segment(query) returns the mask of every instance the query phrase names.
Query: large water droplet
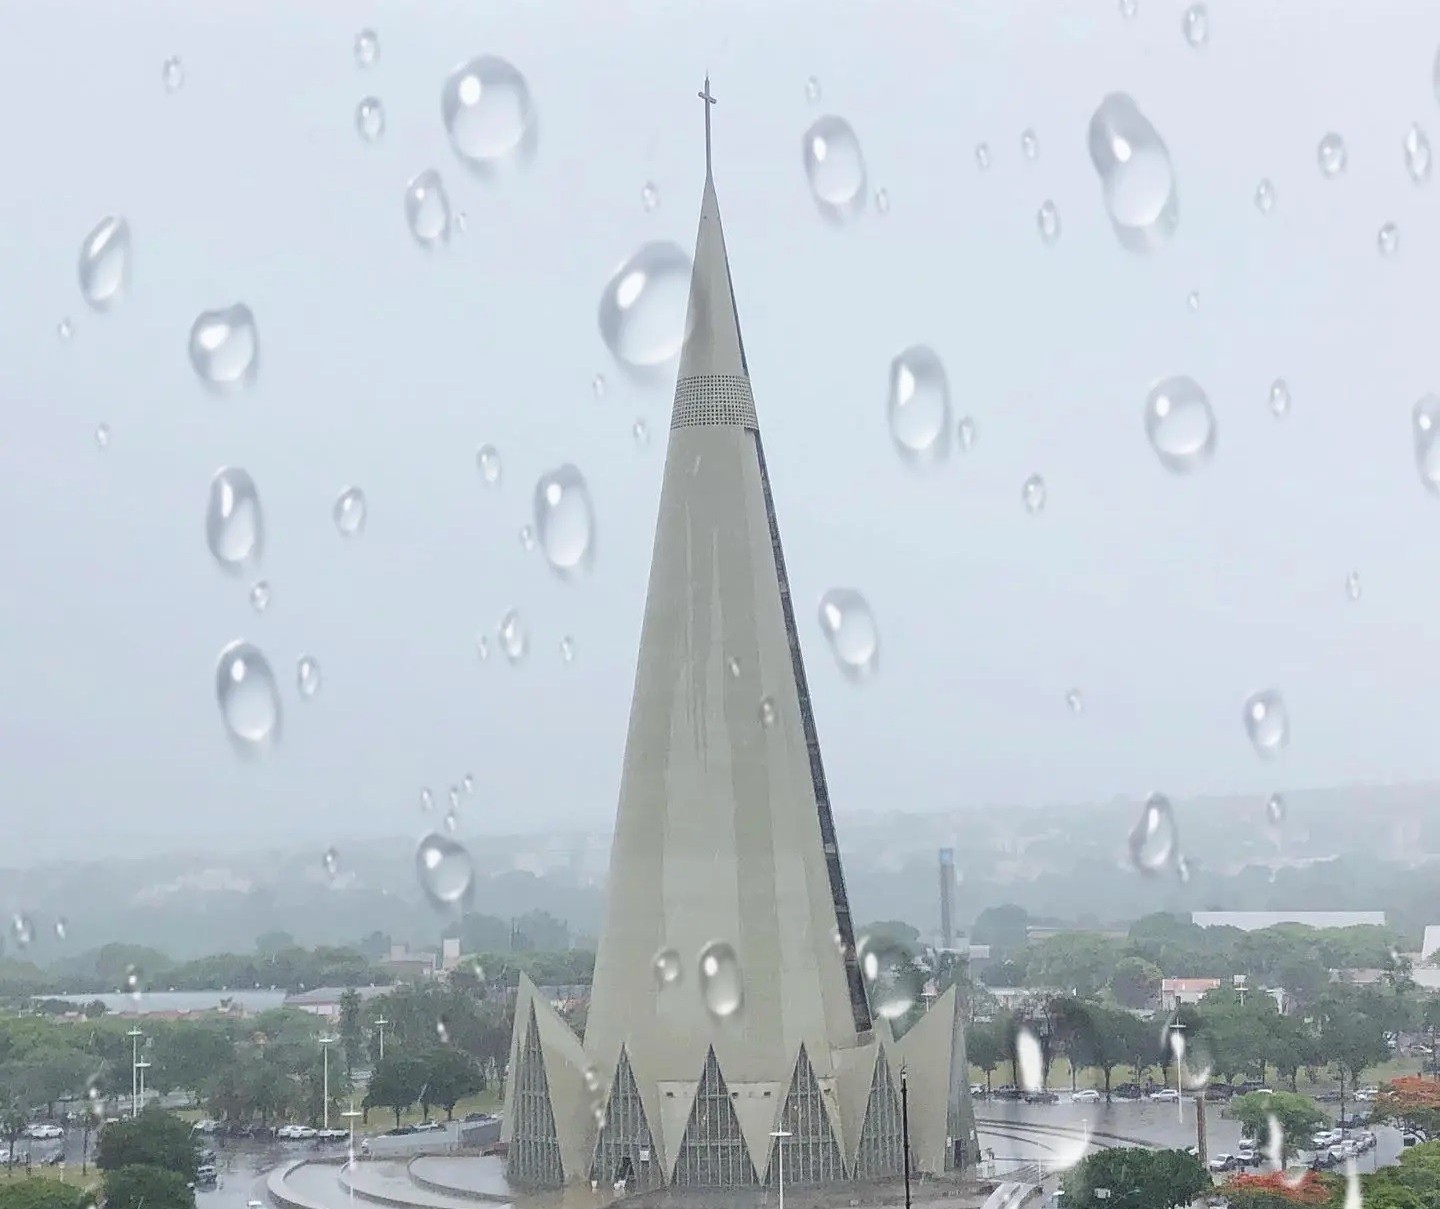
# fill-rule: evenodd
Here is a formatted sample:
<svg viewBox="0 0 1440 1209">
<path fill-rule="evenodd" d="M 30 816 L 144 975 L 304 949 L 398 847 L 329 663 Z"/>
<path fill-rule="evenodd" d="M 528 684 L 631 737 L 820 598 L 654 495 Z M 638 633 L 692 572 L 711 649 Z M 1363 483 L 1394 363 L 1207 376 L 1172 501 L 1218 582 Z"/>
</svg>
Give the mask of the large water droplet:
<svg viewBox="0 0 1440 1209">
<path fill-rule="evenodd" d="M 1154 875 L 1173 861 L 1176 845 L 1176 826 L 1171 802 L 1163 794 L 1153 793 L 1146 800 L 1140 817 L 1127 838 L 1132 865 L 1142 874 Z"/>
<path fill-rule="evenodd" d="M 602 292 L 598 312 L 599 330 L 608 348 L 620 364 L 642 370 L 660 367 L 678 354 L 686 337 L 691 258 L 677 245 L 670 242 L 646 242 L 616 270 Z"/>
<path fill-rule="evenodd" d="M 358 133 L 365 142 L 374 143 L 382 137 L 385 129 L 385 115 L 382 102 L 377 97 L 367 96 L 358 103 L 355 113 L 355 125 Z"/>
<path fill-rule="evenodd" d="M 1282 795 L 1278 793 L 1272 793 L 1266 801 L 1266 818 L 1269 825 L 1273 827 L 1278 827 L 1284 822 L 1286 815 L 1286 803 Z"/>
<path fill-rule="evenodd" d="M 811 125 L 802 138 L 802 159 L 812 195 L 822 214 L 831 221 L 845 221 L 859 212 L 864 206 L 867 176 L 863 153 L 854 130 L 846 120 L 834 115 L 825 115 Z"/>
<path fill-rule="evenodd" d="M 79 256 L 78 273 L 81 292 L 88 304 L 96 310 L 107 310 L 122 294 L 128 279 L 131 254 L 131 236 L 127 221 L 122 216 L 106 216 L 83 240 Z"/>
<path fill-rule="evenodd" d="M 1351 570 L 1346 577 L 1345 585 L 1346 595 L 1352 602 L 1359 601 L 1362 595 L 1362 582 L 1358 571 Z"/>
<path fill-rule="evenodd" d="M 1277 418 L 1282 418 L 1289 413 L 1292 401 L 1290 390 L 1287 383 L 1282 377 L 1274 381 L 1270 387 L 1268 399 L 1270 409 Z"/>
<path fill-rule="evenodd" d="M 1204 464 L 1213 455 L 1216 439 L 1216 425 L 1209 401 L 1203 389 L 1187 376 L 1175 376 L 1156 383 L 1148 394 L 1144 411 L 1144 420 L 1146 435 L 1164 467 L 1175 473 L 1189 472 Z"/>
<path fill-rule="evenodd" d="M 515 155 L 528 156 L 536 139 L 536 115 L 526 79 L 510 62 L 496 56 L 482 55 L 456 68 L 444 81 L 441 100 L 443 120 L 454 152 L 468 167 L 487 172 Z"/>
<path fill-rule="evenodd" d="M 1397 225 L 1393 222 L 1386 222 L 1380 228 L 1377 234 L 1377 248 L 1382 256 L 1393 256 L 1398 249 L 1399 234 Z"/>
<path fill-rule="evenodd" d="M 302 655 L 297 662 L 297 686 L 300 696 L 305 699 L 313 698 L 318 692 L 322 683 L 322 675 L 319 662 L 309 655 Z"/>
<path fill-rule="evenodd" d="M 1348 153 L 1342 137 L 1337 133 L 1329 132 L 1320 141 L 1317 148 L 1317 159 L 1322 174 L 1328 178 L 1333 178 L 1344 172 L 1348 161 Z"/>
<path fill-rule="evenodd" d="M 887 415 L 891 435 L 901 455 L 914 464 L 935 462 L 943 459 L 949 452 L 951 418 L 948 380 L 943 364 L 933 350 L 926 346 L 918 345 L 907 348 L 894 358 L 890 364 Z"/>
<path fill-rule="evenodd" d="M 652 961 L 652 970 L 657 983 L 662 987 L 676 983 L 682 975 L 682 963 L 678 953 L 674 948 L 665 947 L 658 950 Z"/>
<path fill-rule="evenodd" d="M 586 482 L 577 468 L 568 463 L 541 476 L 536 485 L 533 504 L 535 527 L 542 549 L 551 568 L 564 578 L 576 578 L 588 572 L 593 562 L 596 542 L 595 523 L 592 504 Z"/>
<path fill-rule="evenodd" d="M 1272 182 L 1267 178 L 1263 178 L 1257 185 L 1254 196 L 1254 203 L 1257 209 L 1263 214 L 1269 214 L 1273 209 L 1275 201 L 1275 191 Z"/>
<path fill-rule="evenodd" d="M 917 963 L 916 956 L 907 946 L 890 936 L 880 934 L 862 936 L 856 946 L 860 969 L 865 980 L 868 998 L 875 1014 L 885 1019 L 894 1020 L 909 1011 L 920 996 L 924 982 L 924 973 Z"/>
<path fill-rule="evenodd" d="M 720 1020 L 734 1016 L 742 1007 L 744 998 L 743 977 L 738 955 L 730 944 L 724 941 L 712 941 L 701 949 L 698 960 L 699 984 L 703 1001 L 710 1014 Z"/>
<path fill-rule="evenodd" d="M 484 444 L 477 450 L 476 459 L 477 467 L 484 483 L 491 486 L 498 484 L 502 475 L 502 465 L 499 453 L 495 446 L 488 444 Z"/>
<path fill-rule="evenodd" d="M 1182 19 L 1182 28 L 1186 40 L 1192 48 L 1200 48 L 1208 42 L 1209 32 L 1209 20 L 1207 6 L 1198 3 L 1190 6 L 1186 11 Z"/>
<path fill-rule="evenodd" d="M 512 609 L 503 616 L 497 628 L 497 632 L 502 650 L 512 664 L 517 664 L 525 658 L 528 650 L 528 637 L 517 611 Z"/>
<path fill-rule="evenodd" d="M 262 579 L 255 582 L 250 589 L 249 600 L 252 607 L 257 613 L 262 613 L 267 609 L 271 599 L 271 590 L 268 581 Z"/>
<path fill-rule="evenodd" d="M 1289 742 L 1288 715 L 1282 698 L 1277 690 L 1264 690 L 1252 694 L 1245 702 L 1243 715 L 1246 732 L 1257 753 L 1266 758 L 1276 756 Z"/>
<path fill-rule="evenodd" d="M 1440 397 L 1433 393 L 1428 393 L 1413 405 L 1412 422 L 1416 462 L 1422 483 L 1430 491 L 1440 494 Z"/>
<path fill-rule="evenodd" d="M 1173 235 L 1178 223 L 1178 199 L 1174 172 L 1166 145 L 1130 95 L 1123 93 L 1108 93 L 1091 117 L 1088 133 L 1089 154 L 1101 181 L 1105 207 L 1113 228 L 1122 245 L 1133 252 L 1147 252 L 1160 247 Z"/>
<path fill-rule="evenodd" d="M 1038 474 L 1031 474 L 1022 485 L 1022 501 L 1027 512 L 1033 515 L 1039 514 L 1045 507 L 1048 496 L 1048 491 L 1044 478 Z"/>
<path fill-rule="evenodd" d="M 1027 1092 L 1037 1092 L 1042 1090 L 1044 1069 L 1043 1054 L 1039 1040 L 1027 1026 L 1021 1025 L 1017 1030 L 1014 1040 L 1014 1048 L 1016 1072 L 1023 1090 Z"/>
<path fill-rule="evenodd" d="M 417 847 L 415 860 L 418 879 L 422 889 L 433 905 L 440 907 L 449 907 L 467 898 L 473 885 L 473 867 L 470 855 L 462 844 L 450 837 L 436 833 L 430 833 L 423 837 Z"/>
<path fill-rule="evenodd" d="M 173 94 L 183 86 L 185 75 L 182 60 L 177 56 L 171 56 L 164 60 L 162 67 L 162 83 L 166 91 Z"/>
<path fill-rule="evenodd" d="M 1407 170 L 1412 180 L 1418 184 L 1423 183 L 1429 179 L 1433 165 L 1431 146 L 1427 135 L 1418 124 L 1412 124 L 1405 136 L 1403 142 L 1404 157 Z"/>
<path fill-rule="evenodd" d="M 352 486 L 343 490 L 337 498 L 332 508 L 332 519 L 339 533 L 346 538 L 357 536 L 363 531 L 367 518 L 367 501 L 362 489 Z"/>
<path fill-rule="evenodd" d="M 1047 199 L 1039 209 L 1036 216 L 1037 228 L 1044 243 L 1053 244 L 1058 240 L 1061 232 L 1061 222 L 1058 209 L 1053 201 Z"/>
<path fill-rule="evenodd" d="M 221 651 L 216 667 L 216 693 L 223 723 L 237 751 L 247 755 L 257 755 L 277 744 L 281 733 L 281 704 L 274 677 L 268 661 L 259 649 L 246 641 L 234 641 Z"/>
<path fill-rule="evenodd" d="M 211 480 L 205 523 L 206 542 L 212 556 L 225 571 L 237 573 L 259 560 L 263 549 L 263 515 L 254 480 L 243 468 L 227 467 L 218 471 Z"/>
<path fill-rule="evenodd" d="M 846 588 L 834 588 L 824 593 L 819 604 L 819 621 L 840 670 L 852 680 L 860 680 L 874 674 L 878 669 L 879 636 L 877 623 L 868 603 L 858 591 Z"/>
<path fill-rule="evenodd" d="M 449 240 L 451 215 L 449 199 L 438 172 L 433 169 L 426 169 L 413 178 L 405 189 L 405 209 L 408 226 L 414 238 L 421 246 L 429 248 Z"/>
<path fill-rule="evenodd" d="M 379 46 L 378 37 L 374 29 L 364 28 L 355 36 L 353 52 L 356 63 L 362 69 L 370 67 L 377 61 L 379 54 Z"/>
<path fill-rule="evenodd" d="M 231 306 L 200 313 L 192 325 L 189 337 L 189 357 L 197 375 L 208 385 L 224 387 L 247 383 L 254 378 L 258 361 L 258 335 L 253 314 L 243 302 Z"/>
</svg>

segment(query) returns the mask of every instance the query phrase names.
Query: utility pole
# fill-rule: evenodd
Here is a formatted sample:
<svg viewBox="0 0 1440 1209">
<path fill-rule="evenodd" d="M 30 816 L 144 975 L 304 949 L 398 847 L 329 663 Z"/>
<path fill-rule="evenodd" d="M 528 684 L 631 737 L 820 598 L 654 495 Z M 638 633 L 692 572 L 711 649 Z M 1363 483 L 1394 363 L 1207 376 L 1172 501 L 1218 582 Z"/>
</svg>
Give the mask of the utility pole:
<svg viewBox="0 0 1440 1209">
<path fill-rule="evenodd" d="M 900 1075 L 901 1089 L 902 1131 L 905 1193 L 905 1209 L 911 1209 L 911 1165 L 908 1123 L 908 1092 L 906 1068 L 902 1065 Z"/>
<path fill-rule="evenodd" d="M 379 1060 L 383 1062 L 384 1056 L 384 1030 L 391 1022 L 382 1017 L 376 1019 L 375 1023 L 379 1031 Z"/>
<path fill-rule="evenodd" d="M 784 1209 L 784 1168 L 783 1164 L 784 1146 L 784 1140 L 792 1135 L 790 1131 L 782 1129 L 771 1131 L 769 1136 L 776 1141 L 778 1172 L 778 1186 L 779 1190 L 778 1203 L 778 1209 Z"/>
<path fill-rule="evenodd" d="M 125 1034 L 132 1039 L 132 1119 L 138 1115 L 139 1095 L 139 1088 L 138 1081 L 139 1077 L 138 1068 L 139 1059 L 138 1050 L 139 1039 L 144 1035 L 142 1030 L 134 1027 Z"/>
<path fill-rule="evenodd" d="M 328 1062 L 329 1047 L 339 1038 L 327 1035 L 323 1035 L 318 1039 L 322 1049 L 323 1074 L 322 1078 L 323 1084 L 322 1090 L 323 1102 L 322 1110 L 323 1116 L 323 1127 L 327 1132 L 329 1128 L 329 1103 Z"/>
<path fill-rule="evenodd" d="M 1208 1170 L 1207 1122 L 1205 1096 L 1203 1090 L 1195 1096 L 1196 1112 L 1196 1145 L 1198 1153 L 1199 1163 Z"/>
</svg>

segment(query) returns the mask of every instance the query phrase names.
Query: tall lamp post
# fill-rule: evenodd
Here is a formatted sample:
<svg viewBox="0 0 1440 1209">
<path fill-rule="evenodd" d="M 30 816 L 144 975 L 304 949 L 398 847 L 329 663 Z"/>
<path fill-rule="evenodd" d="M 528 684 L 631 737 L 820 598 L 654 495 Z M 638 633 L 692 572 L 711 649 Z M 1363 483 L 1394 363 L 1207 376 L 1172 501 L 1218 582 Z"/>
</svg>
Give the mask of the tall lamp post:
<svg viewBox="0 0 1440 1209">
<path fill-rule="evenodd" d="M 323 1128 L 328 1131 L 329 1127 L 328 1119 L 329 1107 L 328 1060 L 329 1048 L 339 1039 L 332 1035 L 323 1035 L 318 1039 L 322 1049 L 323 1073 L 323 1085 L 322 1089 L 323 1101 L 322 1111 L 323 1117 Z"/>
<path fill-rule="evenodd" d="M 350 1163 L 355 1163 L 354 1136 L 355 1119 L 363 1115 L 360 1110 L 355 1109 L 352 1096 L 350 1108 L 341 1113 L 342 1117 L 348 1119 L 349 1127 L 349 1134 L 348 1155 Z M 351 1194 L 353 1200 L 353 1183 L 352 1181 Z"/>
<path fill-rule="evenodd" d="M 391 1022 L 382 1017 L 378 1019 L 374 1022 L 379 1031 L 379 1060 L 383 1062 L 384 1056 L 384 1045 L 385 1035 L 384 1030 Z"/>
<path fill-rule="evenodd" d="M 138 1115 L 138 1068 L 139 1058 L 138 1051 L 139 1039 L 144 1036 L 143 1031 L 133 1027 L 126 1035 L 132 1039 L 132 1119 Z"/>
<path fill-rule="evenodd" d="M 769 1137 L 776 1140 L 778 1171 L 778 1209 L 784 1209 L 784 1166 L 783 1162 L 784 1148 L 784 1139 L 791 1137 L 791 1132 L 783 1129 L 770 1131 Z"/>
<path fill-rule="evenodd" d="M 144 1059 L 140 1059 L 135 1064 L 135 1068 L 138 1073 L 138 1094 L 140 1103 L 143 1105 L 145 1094 L 145 1071 L 150 1068 L 151 1063 Z"/>
</svg>

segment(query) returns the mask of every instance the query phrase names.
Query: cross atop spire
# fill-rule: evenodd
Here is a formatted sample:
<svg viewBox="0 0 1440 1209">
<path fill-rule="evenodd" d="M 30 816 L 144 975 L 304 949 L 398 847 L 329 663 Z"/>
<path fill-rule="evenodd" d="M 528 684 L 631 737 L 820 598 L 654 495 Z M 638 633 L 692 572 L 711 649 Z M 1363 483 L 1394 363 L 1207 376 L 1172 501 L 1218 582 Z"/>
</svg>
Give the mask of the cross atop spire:
<svg viewBox="0 0 1440 1209">
<path fill-rule="evenodd" d="M 711 123 L 711 107 L 716 103 L 716 99 L 710 93 L 710 79 L 707 71 L 702 91 L 698 95 L 705 103 L 705 131 L 706 165 L 707 179 L 711 176 L 712 156 Z"/>
</svg>

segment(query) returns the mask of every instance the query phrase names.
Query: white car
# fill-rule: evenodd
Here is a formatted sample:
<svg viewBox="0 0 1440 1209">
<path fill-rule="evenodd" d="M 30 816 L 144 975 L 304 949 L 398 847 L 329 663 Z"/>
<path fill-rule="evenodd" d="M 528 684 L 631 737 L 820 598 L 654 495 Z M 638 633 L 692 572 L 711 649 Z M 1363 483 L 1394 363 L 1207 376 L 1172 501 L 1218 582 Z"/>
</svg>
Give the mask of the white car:
<svg viewBox="0 0 1440 1209">
<path fill-rule="evenodd" d="M 1071 1094 L 1071 1102 L 1076 1103 L 1091 1103 L 1099 1101 L 1101 1097 L 1100 1093 L 1096 1090 L 1092 1089 L 1082 1089 Z"/>
<path fill-rule="evenodd" d="M 316 1138 L 317 1131 L 312 1127 L 299 1124 L 287 1124 L 277 1129 L 275 1137 L 280 1140 L 304 1140 Z"/>
<path fill-rule="evenodd" d="M 1150 1094 L 1149 1099 L 1155 1102 L 1164 1102 L 1171 1103 L 1180 1101 L 1180 1095 L 1178 1091 L 1172 1088 L 1163 1088 Z"/>
<path fill-rule="evenodd" d="M 39 1140 L 50 1140 L 64 1138 L 64 1129 L 57 1125 L 45 1123 L 36 1123 L 27 1127 L 25 1132 L 28 1137 Z"/>
</svg>

